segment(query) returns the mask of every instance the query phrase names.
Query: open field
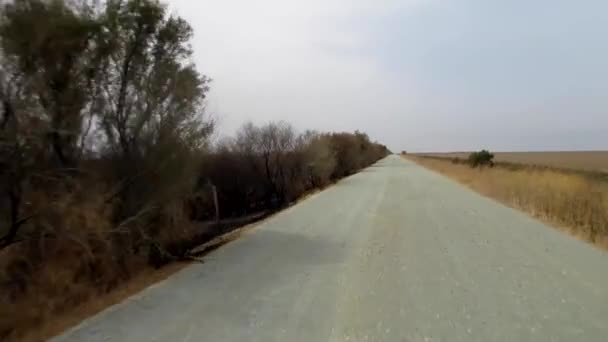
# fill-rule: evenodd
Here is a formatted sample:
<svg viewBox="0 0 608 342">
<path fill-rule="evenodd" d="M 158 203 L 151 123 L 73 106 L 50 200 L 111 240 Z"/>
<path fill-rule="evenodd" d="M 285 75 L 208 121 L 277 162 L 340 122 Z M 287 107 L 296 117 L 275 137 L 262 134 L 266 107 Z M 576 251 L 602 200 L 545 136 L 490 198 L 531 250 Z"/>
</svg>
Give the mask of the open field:
<svg viewBox="0 0 608 342">
<path fill-rule="evenodd" d="M 589 173 L 563 171 L 559 169 L 547 168 L 523 167 L 513 168 L 501 163 L 492 168 L 472 168 L 465 163 L 455 163 L 448 159 L 407 156 L 410 160 L 455 180 L 486 196 L 497 200 L 511 207 L 524 211 L 535 217 L 557 226 L 574 235 L 604 248 L 608 247 L 608 183 L 605 177 L 589 177 Z"/>
<path fill-rule="evenodd" d="M 495 161 L 502 162 L 544 166 L 559 168 L 600 172 L 604 172 L 608 173 L 608 151 L 565 151 L 561 152 L 495 152 Z M 449 153 L 423 153 L 422 155 L 441 157 L 458 158 L 467 158 L 470 152 L 451 152 Z"/>
</svg>

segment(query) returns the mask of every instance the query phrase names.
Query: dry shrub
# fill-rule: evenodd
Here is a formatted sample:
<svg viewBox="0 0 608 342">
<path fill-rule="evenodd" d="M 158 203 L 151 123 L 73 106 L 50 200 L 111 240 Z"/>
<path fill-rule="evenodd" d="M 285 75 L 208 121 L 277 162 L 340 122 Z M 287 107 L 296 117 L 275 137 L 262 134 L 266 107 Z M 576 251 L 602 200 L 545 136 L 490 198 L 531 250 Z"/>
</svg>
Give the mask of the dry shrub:
<svg viewBox="0 0 608 342">
<path fill-rule="evenodd" d="M 41 212 L 32 220 L 27 229 L 36 234 L 1 251 L 0 262 L 0 287 L 2 291 L 0 295 L 0 337 L 4 338 L 38 325 L 49 317 L 64 312 L 95 295 L 107 292 L 130 275 L 128 267 L 111 242 L 112 229 L 104 211 L 102 201 L 94 196 L 88 196 L 83 193 L 66 195 L 59 198 L 52 198 L 39 192 L 36 197 L 37 203 L 32 204 L 41 208 Z"/>
<path fill-rule="evenodd" d="M 170 262 L 184 257 L 190 249 L 202 243 L 207 235 L 212 234 L 205 226 L 192 221 L 184 205 L 181 201 L 174 201 L 165 204 L 154 213 L 153 222 L 149 226 L 151 229 L 150 234 L 141 241 L 147 249 L 148 257 L 148 264 L 157 268 Z"/>
<path fill-rule="evenodd" d="M 199 193 L 208 193 L 210 184 L 217 188 L 220 217 L 235 217 L 280 209 L 309 192 L 327 185 L 372 164 L 387 155 L 389 151 L 384 145 L 371 141 L 367 135 L 361 132 L 349 133 L 320 133 L 309 130 L 299 135 L 290 124 L 285 122 L 272 122 L 259 126 L 249 122 L 240 128 L 234 139 L 226 138 L 219 142 L 215 147 L 204 159 L 202 165 L 197 189 Z M 201 220 L 209 219 L 209 198 L 200 195 L 193 207 L 194 217 Z"/>
<path fill-rule="evenodd" d="M 127 284 L 130 279 L 153 266 L 161 266 L 181 255 L 200 242 L 201 231 L 188 217 L 181 200 L 168 201 L 161 207 L 157 207 L 148 215 L 143 215 L 138 221 L 113 223 L 115 205 L 106 202 L 103 195 L 108 191 L 97 190 L 95 185 L 90 184 L 64 193 L 37 192 L 28 196 L 28 204 L 39 213 L 23 229 L 23 239 L 0 251 L 0 340 L 19 340 L 26 334 L 30 335 L 37 329 L 57 321 L 82 306 Z"/>
<path fill-rule="evenodd" d="M 529 168 L 510 169 L 498 166 L 493 168 L 471 169 L 465 165 L 452 163 L 449 159 L 413 158 L 416 162 L 467 185 L 473 189 L 485 195 L 498 200 L 510 206 L 526 211 L 536 217 L 565 228 L 574 234 L 599 245 L 607 246 L 608 236 L 608 184 L 600 179 L 588 177 L 570 172 L 561 172 L 557 170 Z"/>
</svg>

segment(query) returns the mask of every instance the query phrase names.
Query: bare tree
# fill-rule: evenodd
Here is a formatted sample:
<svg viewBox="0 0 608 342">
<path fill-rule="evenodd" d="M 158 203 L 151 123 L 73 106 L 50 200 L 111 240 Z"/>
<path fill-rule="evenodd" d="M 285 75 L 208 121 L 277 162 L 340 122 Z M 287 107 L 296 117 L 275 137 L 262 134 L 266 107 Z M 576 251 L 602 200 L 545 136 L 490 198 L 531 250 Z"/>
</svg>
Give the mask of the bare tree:
<svg viewBox="0 0 608 342">
<path fill-rule="evenodd" d="M 167 199 L 175 199 L 191 192 L 198 170 L 198 161 L 213 129 L 213 122 L 204 116 L 204 103 L 210 79 L 199 73 L 190 61 L 191 51 L 188 45 L 193 30 L 182 18 L 168 16 L 164 7 L 154 0 L 110 0 L 102 4 L 92 0 L 65 1 L 19 0 L 2 4 L 0 27 L 0 139 L 3 193 L 2 208 L 7 208 L 9 233 L 4 241 L 13 240 L 17 230 L 30 215 L 24 213 L 24 200 L 33 174 L 37 177 L 36 188 L 43 190 L 46 185 L 39 182 L 39 176 L 60 175 L 63 183 L 69 184 L 86 151 L 94 150 L 106 161 L 111 161 L 101 174 L 112 186 L 106 203 L 118 203 L 117 220 L 121 221 L 156 203 L 167 203 Z"/>
<path fill-rule="evenodd" d="M 97 37 L 100 33 L 99 23 L 89 17 L 78 15 L 63 1 L 21 0 L 4 5 L 2 12 L 4 20 L 0 26 L 0 31 L 3 54 L 13 62 L 14 70 L 24 82 L 28 95 L 37 108 L 36 112 L 47 127 L 45 139 L 51 149 L 54 160 L 61 168 L 75 167 L 78 152 L 78 140 L 81 134 L 82 118 L 83 111 L 88 105 L 95 88 L 92 83 L 98 73 L 100 60 Z"/>
</svg>

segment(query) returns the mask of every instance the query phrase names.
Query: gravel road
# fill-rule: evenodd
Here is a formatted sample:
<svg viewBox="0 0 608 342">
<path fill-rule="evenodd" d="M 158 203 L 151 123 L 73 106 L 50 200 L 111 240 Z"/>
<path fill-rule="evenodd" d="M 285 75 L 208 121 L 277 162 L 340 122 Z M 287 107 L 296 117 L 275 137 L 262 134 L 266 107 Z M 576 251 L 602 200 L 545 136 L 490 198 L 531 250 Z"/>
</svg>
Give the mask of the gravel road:
<svg viewBox="0 0 608 342">
<path fill-rule="evenodd" d="M 264 222 L 241 238 L 208 255 L 204 264 L 195 264 L 123 303 L 111 308 L 58 337 L 55 341 L 239 341 L 561 341 L 608 341 L 608 254 L 542 224 L 520 213 L 480 196 L 449 180 L 396 156 L 390 156 L 378 163 Z"/>
</svg>

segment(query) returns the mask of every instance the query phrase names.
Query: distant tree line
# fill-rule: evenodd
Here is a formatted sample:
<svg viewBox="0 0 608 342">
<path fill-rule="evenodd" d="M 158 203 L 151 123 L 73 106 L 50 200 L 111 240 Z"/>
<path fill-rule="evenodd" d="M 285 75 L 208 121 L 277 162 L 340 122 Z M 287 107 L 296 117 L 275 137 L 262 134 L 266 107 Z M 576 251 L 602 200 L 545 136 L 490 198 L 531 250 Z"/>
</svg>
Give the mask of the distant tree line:
<svg viewBox="0 0 608 342">
<path fill-rule="evenodd" d="M 321 133 L 310 131 L 298 134 L 292 126 L 284 122 L 273 122 L 260 126 L 248 123 L 241 127 L 234 138 L 225 139 L 215 146 L 205 155 L 199 180 L 201 189 L 207 184 L 212 184 L 217 187 L 221 217 L 238 216 L 261 210 L 279 208 L 293 201 L 309 190 L 322 187 L 351 174 L 375 162 L 389 153 L 385 146 L 372 142 L 366 134 L 360 132 L 350 133 Z M 210 199 L 205 201 L 209 212 Z"/>
<path fill-rule="evenodd" d="M 215 124 L 204 112 L 210 80 L 193 65 L 190 44 L 193 32 L 186 20 L 168 14 L 165 6 L 154 0 L 13 0 L 0 4 L 0 284 L 2 308 L 0 316 L 9 315 L 13 319 L 0 323 L 0 339 L 14 332 L 13 323 L 35 321 L 41 317 L 13 315 L 21 300 L 38 291 L 48 291 L 48 298 L 61 295 L 70 304 L 70 291 L 88 284 L 99 293 L 113 288 L 132 274 L 135 260 L 143 258 L 155 264 L 167 253 L 167 246 L 197 234 L 197 221 L 212 220 L 214 203 L 209 187 L 216 188 L 221 218 L 234 217 L 281 208 L 311 189 L 320 188 L 371 164 L 389 153 L 386 147 L 371 141 L 364 132 L 344 133 L 297 132 L 289 123 L 245 124 L 234 137 L 210 143 Z M 59 269 L 67 276 L 62 284 L 53 284 L 49 273 Z M 51 305 L 43 301 L 36 305 Z"/>
</svg>

